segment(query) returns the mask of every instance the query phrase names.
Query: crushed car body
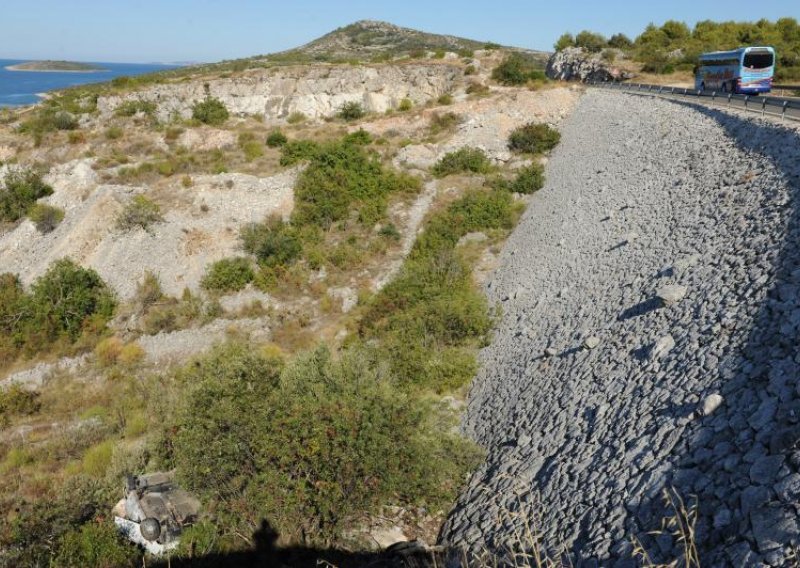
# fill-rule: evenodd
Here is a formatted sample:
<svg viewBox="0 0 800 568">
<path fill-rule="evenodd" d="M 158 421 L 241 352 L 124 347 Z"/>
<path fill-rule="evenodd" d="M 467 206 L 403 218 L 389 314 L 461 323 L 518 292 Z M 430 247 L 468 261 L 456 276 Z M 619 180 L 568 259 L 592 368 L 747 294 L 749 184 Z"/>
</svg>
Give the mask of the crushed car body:
<svg viewBox="0 0 800 568">
<path fill-rule="evenodd" d="M 200 501 L 176 485 L 171 472 L 157 472 L 138 476 L 128 475 L 125 481 L 125 497 L 118 502 L 113 510 L 115 524 L 129 540 L 144 547 L 151 554 L 159 555 L 178 546 L 182 530 L 196 521 L 200 508 Z"/>
</svg>

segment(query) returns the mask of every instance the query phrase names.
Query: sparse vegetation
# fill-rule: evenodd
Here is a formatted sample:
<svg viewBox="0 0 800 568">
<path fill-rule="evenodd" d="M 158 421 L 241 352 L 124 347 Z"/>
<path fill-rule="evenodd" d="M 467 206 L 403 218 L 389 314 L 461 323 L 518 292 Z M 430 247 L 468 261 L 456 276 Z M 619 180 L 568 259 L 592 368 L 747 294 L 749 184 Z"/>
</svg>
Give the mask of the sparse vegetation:
<svg viewBox="0 0 800 568">
<path fill-rule="evenodd" d="M 433 166 L 432 171 L 435 176 L 442 177 L 459 173 L 468 173 L 485 174 L 491 172 L 493 168 L 491 163 L 483 150 L 477 148 L 463 147 L 456 151 L 448 153 L 444 156 Z"/>
<path fill-rule="evenodd" d="M 401 112 L 405 112 L 410 111 L 413 107 L 414 106 L 412 101 L 408 98 L 403 98 L 400 102 L 398 106 L 398 110 Z"/>
<path fill-rule="evenodd" d="M 290 114 L 286 119 L 288 124 L 293 125 L 301 123 L 307 120 L 307 118 L 305 114 L 299 111 L 295 111 Z"/>
<path fill-rule="evenodd" d="M 453 112 L 440 113 L 436 112 L 431 115 L 429 127 L 429 132 L 433 135 L 437 135 L 444 132 L 453 130 L 461 121 L 461 117 Z"/>
<path fill-rule="evenodd" d="M 140 113 L 149 116 L 153 116 L 157 108 L 155 103 L 141 99 L 133 99 L 122 102 L 115 110 L 115 115 L 122 117 L 131 117 Z"/>
<path fill-rule="evenodd" d="M 441 105 L 449 105 L 453 104 L 454 100 L 452 95 L 450 93 L 446 93 L 442 95 L 437 99 L 437 103 Z"/>
<path fill-rule="evenodd" d="M 50 233 L 60 224 L 64 217 L 64 212 L 62 209 L 42 203 L 35 203 L 30 209 L 28 215 L 30 219 L 35 225 L 38 230 L 43 233 Z"/>
<path fill-rule="evenodd" d="M 560 133 L 548 125 L 543 123 L 529 123 L 514 130 L 509 137 L 508 147 L 511 151 L 535 154 L 547 152 L 556 146 L 560 140 Z"/>
<path fill-rule="evenodd" d="M 148 230 L 154 224 L 163 221 L 163 217 L 160 211 L 160 206 L 143 195 L 137 195 L 125 206 L 118 216 L 116 224 L 118 228 L 124 231 L 129 231 L 138 228 Z"/>
<path fill-rule="evenodd" d="M 224 124 L 229 117 L 229 113 L 223 102 L 214 97 L 208 96 L 202 101 L 197 101 L 192 108 L 192 118 L 208 125 L 217 126 Z"/>
<path fill-rule="evenodd" d="M 482 83 L 476 82 L 472 82 L 465 90 L 466 94 L 471 95 L 478 97 L 485 96 L 490 93 L 490 88 L 486 85 Z"/>
<path fill-rule="evenodd" d="M 512 53 L 505 58 L 503 62 L 492 71 L 492 78 L 502 84 L 507 85 L 522 85 L 532 80 L 538 80 L 540 81 L 547 80 L 539 62 L 520 53 Z"/>
</svg>

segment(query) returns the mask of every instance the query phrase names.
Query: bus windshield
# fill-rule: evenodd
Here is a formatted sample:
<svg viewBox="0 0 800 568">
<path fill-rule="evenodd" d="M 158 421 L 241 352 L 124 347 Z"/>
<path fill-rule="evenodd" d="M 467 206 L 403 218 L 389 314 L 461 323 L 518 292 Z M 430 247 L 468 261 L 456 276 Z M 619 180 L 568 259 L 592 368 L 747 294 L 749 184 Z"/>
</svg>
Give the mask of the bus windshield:
<svg viewBox="0 0 800 568">
<path fill-rule="evenodd" d="M 743 64 L 744 68 L 759 69 L 765 69 L 773 66 L 773 55 L 770 53 L 764 53 L 750 52 L 745 54 Z"/>
</svg>

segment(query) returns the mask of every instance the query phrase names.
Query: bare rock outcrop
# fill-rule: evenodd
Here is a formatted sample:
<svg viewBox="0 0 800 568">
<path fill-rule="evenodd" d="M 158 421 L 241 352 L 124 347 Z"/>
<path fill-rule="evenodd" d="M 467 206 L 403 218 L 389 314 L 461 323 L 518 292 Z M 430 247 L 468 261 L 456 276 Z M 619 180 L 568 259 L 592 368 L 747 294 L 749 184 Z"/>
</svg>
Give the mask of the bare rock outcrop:
<svg viewBox="0 0 800 568">
<path fill-rule="evenodd" d="M 617 81 L 622 79 L 629 78 L 629 76 L 601 59 L 600 55 L 591 53 L 579 47 L 570 47 L 554 53 L 547 62 L 546 73 L 549 78 L 559 80 L 587 82 L 596 81 Z"/>
<path fill-rule="evenodd" d="M 110 116 L 124 101 L 145 100 L 157 104 L 156 115 L 160 121 L 177 115 L 183 118 L 190 118 L 192 106 L 209 95 L 220 99 L 233 115 L 263 115 L 267 120 L 284 118 L 295 112 L 300 112 L 311 118 L 333 116 L 344 103 L 354 101 L 361 103 L 366 110 L 379 113 L 395 107 L 406 97 L 419 105 L 453 90 L 463 73 L 457 65 L 441 63 L 384 66 L 343 66 L 323 65 L 250 71 L 239 77 L 190 82 L 158 84 L 131 93 L 99 97 L 98 108 L 103 118 Z"/>
</svg>

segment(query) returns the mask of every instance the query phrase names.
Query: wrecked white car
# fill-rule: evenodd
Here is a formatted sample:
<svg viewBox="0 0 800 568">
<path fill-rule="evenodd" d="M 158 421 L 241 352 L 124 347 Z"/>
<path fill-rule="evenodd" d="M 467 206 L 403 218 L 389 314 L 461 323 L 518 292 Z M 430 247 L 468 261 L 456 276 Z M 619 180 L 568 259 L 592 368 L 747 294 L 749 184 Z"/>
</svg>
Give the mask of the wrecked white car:
<svg viewBox="0 0 800 568">
<path fill-rule="evenodd" d="M 200 509 L 200 502 L 187 492 L 175 484 L 171 473 L 158 472 L 146 475 L 125 477 L 125 498 L 119 501 L 113 510 L 115 524 L 128 539 L 142 546 L 150 553 L 159 555 L 177 546 L 183 528 L 195 522 Z"/>
</svg>

